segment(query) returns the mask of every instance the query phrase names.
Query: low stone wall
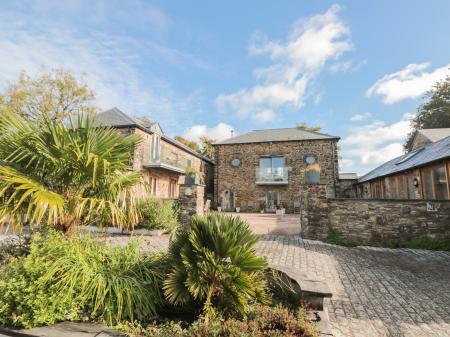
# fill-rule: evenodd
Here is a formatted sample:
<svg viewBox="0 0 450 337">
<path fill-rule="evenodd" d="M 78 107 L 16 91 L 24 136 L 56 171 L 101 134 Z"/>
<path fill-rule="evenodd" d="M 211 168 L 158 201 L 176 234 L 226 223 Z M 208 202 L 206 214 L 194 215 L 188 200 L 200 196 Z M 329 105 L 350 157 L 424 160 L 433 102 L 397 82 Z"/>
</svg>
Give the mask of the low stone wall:
<svg viewBox="0 0 450 337">
<path fill-rule="evenodd" d="M 382 242 L 388 240 L 394 240 L 407 237 L 415 237 L 432 236 L 437 234 L 444 235 L 450 235 L 450 201 L 402 200 L 379 200 L 357 199 L 328 199 L 318 195 L 314 196 L 309 195 L 303 205 L 302 214 L 302 234 L 304 238 L 324 240 L 328 237 L 330 229 L 334 229 L 344 237 L 358 243 Z"/>
</svg>

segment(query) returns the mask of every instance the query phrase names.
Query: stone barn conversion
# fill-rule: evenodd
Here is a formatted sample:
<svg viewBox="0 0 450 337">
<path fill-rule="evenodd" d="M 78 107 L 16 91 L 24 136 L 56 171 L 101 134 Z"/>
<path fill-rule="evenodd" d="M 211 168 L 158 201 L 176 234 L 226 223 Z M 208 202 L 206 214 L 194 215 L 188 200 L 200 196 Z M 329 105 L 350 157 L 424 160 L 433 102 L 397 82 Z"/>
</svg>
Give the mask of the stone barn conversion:
<svg viewBox="0 0 450 337">
<path fill-rule="evenodd" d="M 284 208 L 288 214 L 300 210 L 301 197 L 300 192 L 304 185 L 326 186 L 333 192 L 338 182 L 338 163 L 337 144 L 339 137 L 297 128 L 277 129 L 254 130 L 220 142 L 215 144 L 215 163 L 214 186 L 215 204 L 219 206 L 226 211 L 233 211 L 237 208 L 244 212 L 274 212 L 278 208 Z"/>
</svg>

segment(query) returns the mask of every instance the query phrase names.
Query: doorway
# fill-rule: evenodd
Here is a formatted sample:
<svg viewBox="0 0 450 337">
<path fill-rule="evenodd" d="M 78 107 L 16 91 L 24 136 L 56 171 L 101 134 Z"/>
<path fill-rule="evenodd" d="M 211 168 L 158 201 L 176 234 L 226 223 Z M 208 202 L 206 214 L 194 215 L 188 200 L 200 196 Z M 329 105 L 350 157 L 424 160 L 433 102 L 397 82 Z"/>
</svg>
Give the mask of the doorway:
<svg viewBox="0 0 450 337">
<path fill-rule="evenodd" d="M 267 193 L 266 191 L 266 212 L 275 212 L 280 203 L 280 197 L 279 192 L 272 191 L 268 191 Z"/>
</svg>

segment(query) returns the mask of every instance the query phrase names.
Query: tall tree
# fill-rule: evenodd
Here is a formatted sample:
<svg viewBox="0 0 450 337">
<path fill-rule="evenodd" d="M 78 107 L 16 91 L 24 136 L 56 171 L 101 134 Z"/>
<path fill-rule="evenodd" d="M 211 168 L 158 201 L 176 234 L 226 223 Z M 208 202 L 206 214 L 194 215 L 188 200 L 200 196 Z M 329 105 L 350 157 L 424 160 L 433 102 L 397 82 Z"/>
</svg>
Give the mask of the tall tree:
<svg viewBox="0 0 450 337">
<path fill-rule="evenodd" d="M 319 126 L 310 126 L 306 123 L 302 122 L 303 123 L 298 123 L 296 126 L 297 129 L 300 129 L 308 131 L 320 131 L 321 129 L 321 127 Z"/>
<path fill-rule="evenodd" d="M 35 77 L 30 77 L 23 71 L 17 81 L 10 84 L 5 92 L 0 95 L 0 109 L 33 119 L 36 119 L 40 114 L 45 114 L 52 119 L 64 119 L 71 115 L 75 115 L 79 113 L 90 113 L 94 112 L 94 94 L 85 84 L 80 82 L 71 72 L 63 69 L 57 69 L 52 71 L 40 74 Z"/>
<path fill-rule="evenodd" d="M 214 146 L 213 144 L 217 141 L 206 136 L 204 136 L 200 138 L 201 148 L 201 153 L 211 159 L 214 159 Z"/>
<path fill-rule="evenodd" d="M 445 79 L 438 82 L 434 85 L 433 89 L 426 94 L 428 101 L 419 106 L 417 114 L 415 118 L 411 122 L 412 131 L 408 135 L 404 147 L 406 151 L 411 151 L 413 139 L 416 132 L 418 130 L 430 128 L 450 128 L 450 76 L 447 76 Z"/>
</svg>

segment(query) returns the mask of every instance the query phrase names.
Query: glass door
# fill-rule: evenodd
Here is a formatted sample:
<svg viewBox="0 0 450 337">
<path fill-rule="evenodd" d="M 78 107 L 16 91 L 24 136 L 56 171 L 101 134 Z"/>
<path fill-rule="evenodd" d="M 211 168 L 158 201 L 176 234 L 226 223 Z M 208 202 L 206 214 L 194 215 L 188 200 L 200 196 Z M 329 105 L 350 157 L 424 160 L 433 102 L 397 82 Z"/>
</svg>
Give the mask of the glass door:
<svg viewBox="0 0 450 337">
<path fill-rule="evenodd" d="M 279 203 L 279 194 L 278 192 L 270 191 L 266 193 L 266 211 L 269 212 L 275 212 Z"/>
</svg>

